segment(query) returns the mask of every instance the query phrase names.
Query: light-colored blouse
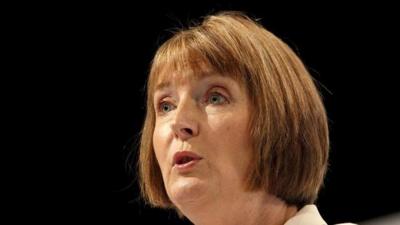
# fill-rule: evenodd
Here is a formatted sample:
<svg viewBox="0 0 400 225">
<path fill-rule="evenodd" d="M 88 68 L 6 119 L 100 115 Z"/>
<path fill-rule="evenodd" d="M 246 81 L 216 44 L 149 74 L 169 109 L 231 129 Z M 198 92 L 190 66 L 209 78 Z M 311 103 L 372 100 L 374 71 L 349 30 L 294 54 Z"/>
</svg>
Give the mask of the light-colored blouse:
<svg viewBox="0 0 400 225">
<path fill-rule="evenodd" d="M 287 221 L 284 225 L 326 225 L 328 224 L 324 221 L 315 205 L 306 205 L 298 211 L 295 215 Z M 354 223 L 342 223 L 340 224 L 336 224 L 339 225 L 354 225 Z"/>
</svg>

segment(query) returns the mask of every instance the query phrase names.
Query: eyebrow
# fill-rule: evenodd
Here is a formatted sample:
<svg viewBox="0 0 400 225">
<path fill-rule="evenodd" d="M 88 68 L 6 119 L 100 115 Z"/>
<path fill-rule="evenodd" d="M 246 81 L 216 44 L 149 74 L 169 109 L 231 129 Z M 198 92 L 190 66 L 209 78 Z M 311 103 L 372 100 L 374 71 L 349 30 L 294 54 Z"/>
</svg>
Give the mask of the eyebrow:
<svg viewBox="0 0 400 225">
<path fill-rule="evenodd" d="M 154 91 L 155 92 L 159 91 L 160 90 L 164 89 L 172 84 L 171 83 L 170 81 L 164 81 L 157 85 Z"/>
<path fill-rule="evenodd" d="M 209 77 L 215 76 L 219 76 L 221 75 L 217 75 L 217 73 L 213 71 L 204 71 L 197 73 L 194 75 L 195 79 L 203 80 Z M 172 81 L 168 80 L 160 83 L 155 87 L 154 92 L 156 92 L 160 90 L 165 89 L 167 87 L 171 86 Z"/>
</svg>

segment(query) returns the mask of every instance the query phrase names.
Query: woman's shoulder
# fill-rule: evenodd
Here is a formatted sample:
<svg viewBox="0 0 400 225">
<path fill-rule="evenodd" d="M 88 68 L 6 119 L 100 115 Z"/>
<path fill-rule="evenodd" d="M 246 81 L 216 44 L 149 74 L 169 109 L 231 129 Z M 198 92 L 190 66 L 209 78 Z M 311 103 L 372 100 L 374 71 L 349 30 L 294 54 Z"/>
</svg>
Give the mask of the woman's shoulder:
<svg viewBox="0 0 400 225">
<path fill-rule="evenodd" d="M 291 218 L 283 225 L 327 225 L 327 224 L 322 217 L 319 212 L 316 206 L 314 205 L 307 205 L 302 208 Z M 354 225 L 354 223 L 339 223 L 341 224 L 336 224 L 339 225 Z"/>
</svg>

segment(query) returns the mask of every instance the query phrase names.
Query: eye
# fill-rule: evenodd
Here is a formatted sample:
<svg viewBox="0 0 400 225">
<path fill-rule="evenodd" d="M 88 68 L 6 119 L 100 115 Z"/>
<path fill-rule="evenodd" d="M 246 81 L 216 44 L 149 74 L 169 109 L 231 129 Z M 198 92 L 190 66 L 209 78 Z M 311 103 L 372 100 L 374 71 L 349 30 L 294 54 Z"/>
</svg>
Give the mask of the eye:
<svg viewBox="0 0 400 225">
<path fill-rule="evenodd" d="M 161 113 L 167 113 L 175 108 L 176 107 L 172 104 L 168 102 L 164 102 L 166 101 L 160 103 L 158 108 Z"/>
<path fill-rule="evenodd" d="M 217 92 L 212 92 L 214 93 L 211 93 L 208 97 L 207 101 L 209 104 L 218 105 L 223 104 L 227 102 L 227 99 L 221 94 Z"/>
</svg>

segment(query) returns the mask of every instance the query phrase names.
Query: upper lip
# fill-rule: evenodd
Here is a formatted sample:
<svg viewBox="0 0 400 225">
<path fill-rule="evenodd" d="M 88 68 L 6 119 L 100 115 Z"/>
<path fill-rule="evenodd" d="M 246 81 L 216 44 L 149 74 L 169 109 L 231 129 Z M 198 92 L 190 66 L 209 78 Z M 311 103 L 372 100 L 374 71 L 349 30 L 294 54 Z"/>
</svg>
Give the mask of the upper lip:
<svg viewBox="0 0 400 225">
<path fill-rule="evenodd" d="M 179 151 L 174 154 L 173 161 L 173 165 L 177 164 L 183 159 L 186 157 L 189 157 L 193 159 L 191 160 L 199 160 L 203 158 L 201 157 L 195 153 L 190 151 Z"/>
</svg>

